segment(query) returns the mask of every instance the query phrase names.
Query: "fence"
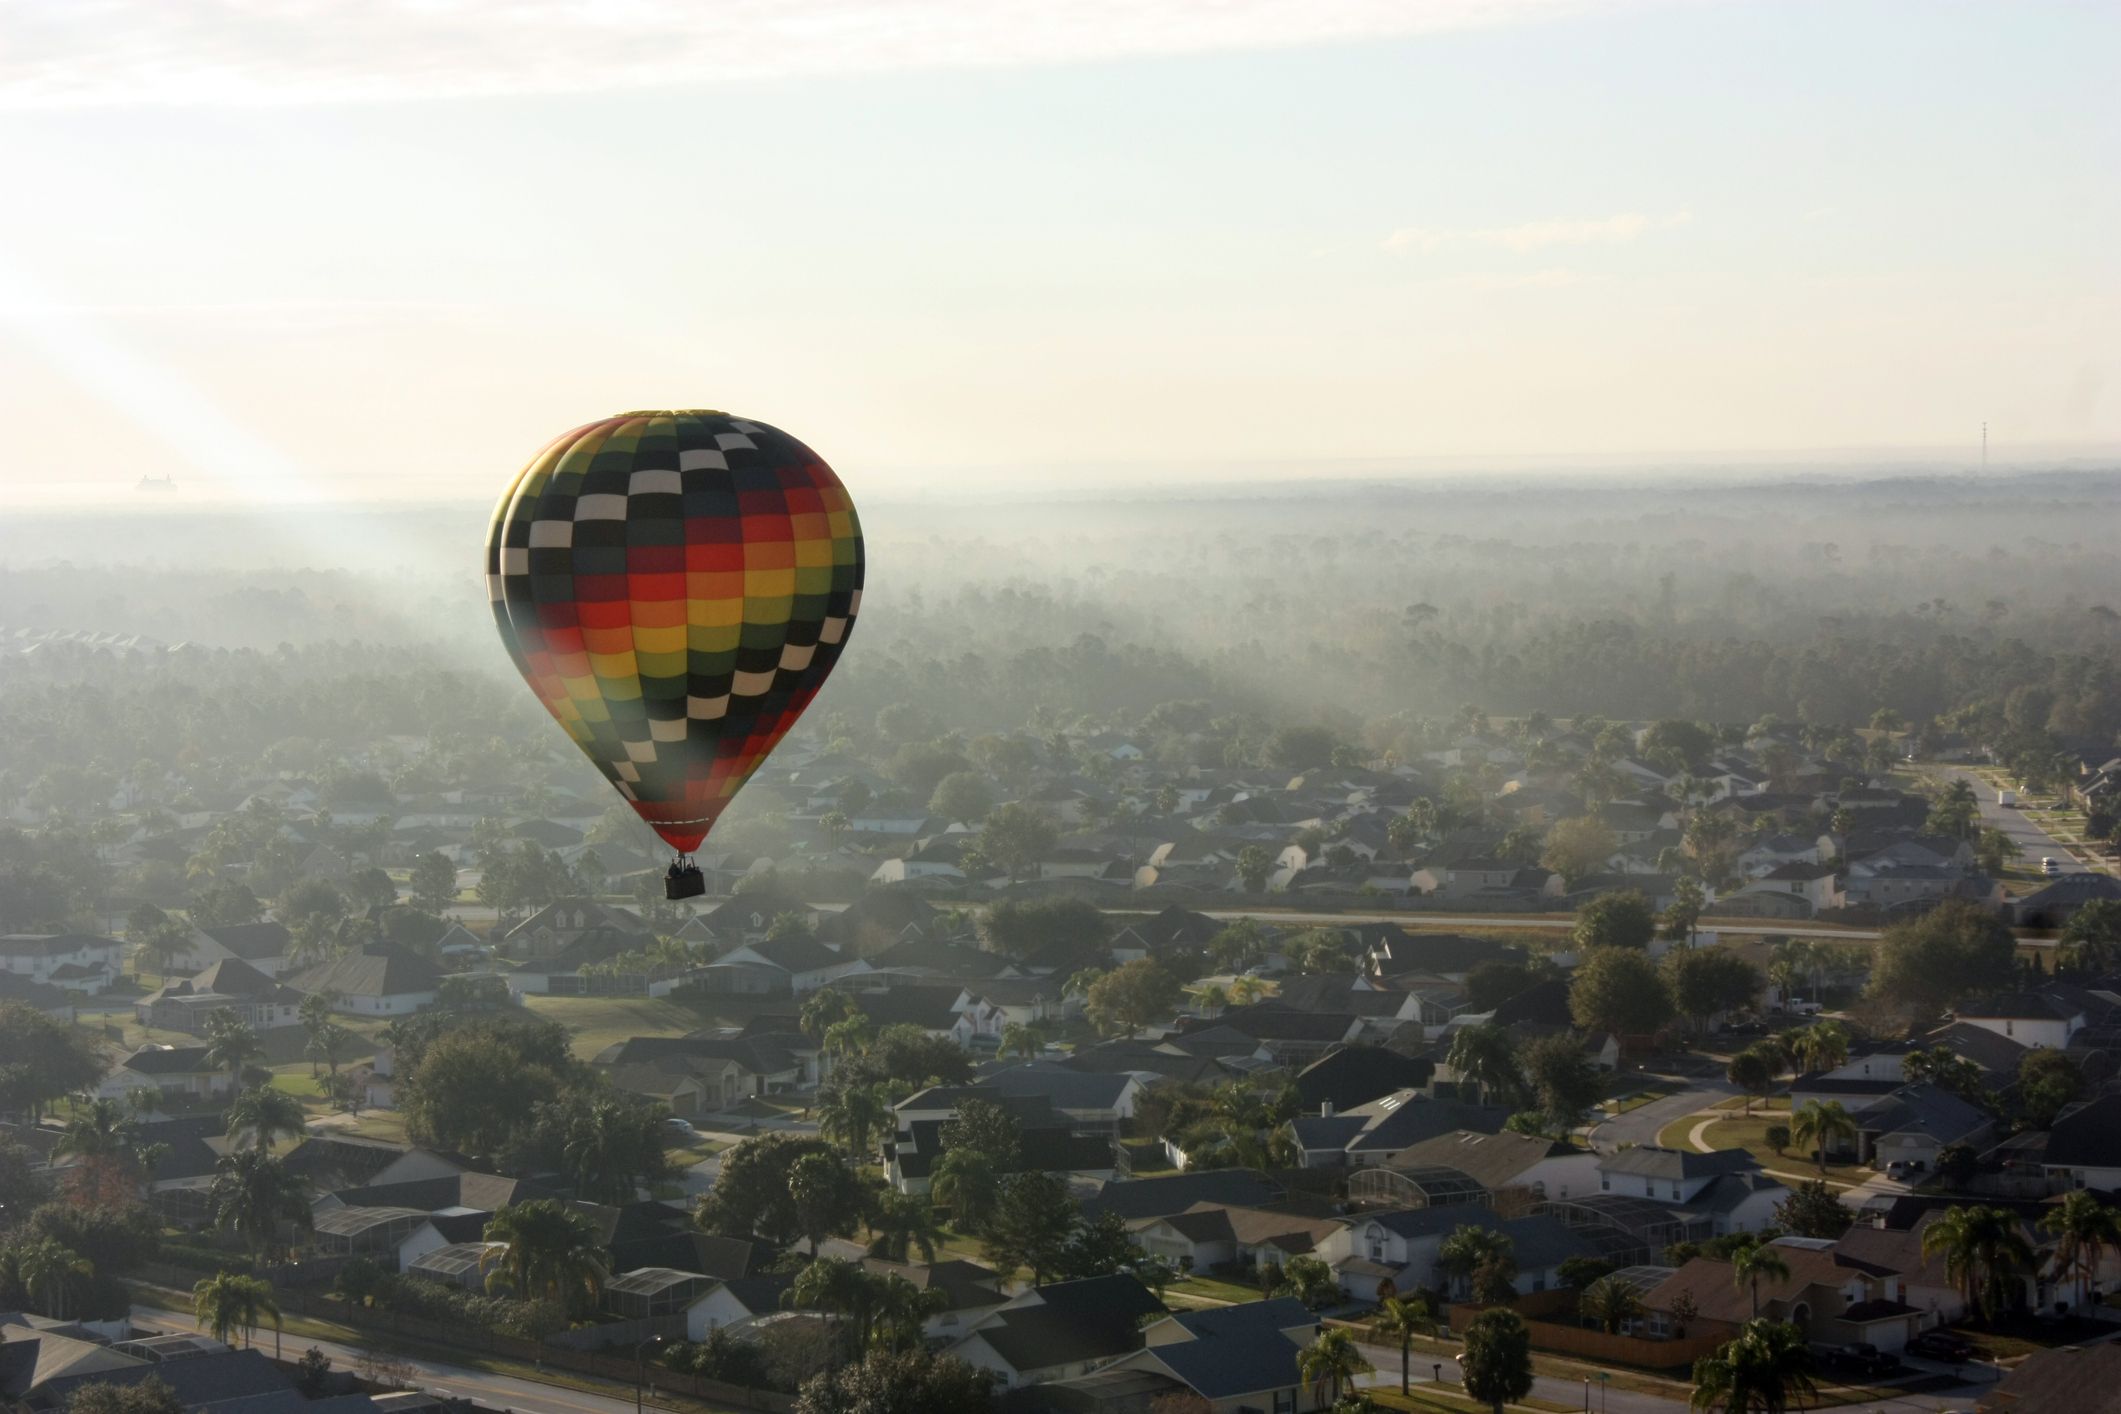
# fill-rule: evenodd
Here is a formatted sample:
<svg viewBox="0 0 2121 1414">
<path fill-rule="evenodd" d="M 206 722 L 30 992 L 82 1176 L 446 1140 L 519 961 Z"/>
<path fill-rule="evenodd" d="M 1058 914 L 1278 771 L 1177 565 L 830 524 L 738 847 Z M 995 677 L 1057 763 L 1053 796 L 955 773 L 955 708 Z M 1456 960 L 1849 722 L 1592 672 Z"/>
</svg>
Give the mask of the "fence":
<svg viewBox="0 0 2121 1414">
<path fill-rule="evenodd" d="M 508 1336 L 471 1326 L 455 1325 L 442 1337 L 430 1319 L 359 1307 L 298 1288 L 282 1287 L 275 1294 L 283 1313 L 330 1320 L 366 1334 L 396 1336 L 451 1350 L 493 1355 L 530 1365 L 545 1366 L 632 1384 L 640 1372 L 632 1351 L 616 1354 Z M 769 1390 L 748 1388 L 651 1364 L 647 1371 L 656 1390 L 685 1395 L 715 1404 L 778 1414 L 791 1414 L 796 1396 Z M 646 1322 L 634 1321 L 565 1334 L 605 1341 L 605 1330 L 665 1324 L 671 1317 Z M 168 1283 L 179 1291 L 188 1291 L 192 1276 L 166 1269 L 181 1280 Z M 163 1268 L 143 1269 L 141 1279 L 162 1285 Z M 683 1317 L 674 1318 L 676 1335 L 683 1336 Z"/>
<path fill-rule="evenodd" d="M 1555 1292 L 1519 1299 L 1510 1306 L 1525 1318 L 1532 1348 L 1597 1364 L 1623 1365 L 1648 1370 L 1690 1369 L 1698 1358 L 1714 1353 L 1735 1331 L 1714 1322 L 1697 1321 L 1692 1324 L 1707 1331 L 1682 1338 L 1658 1339 L 1616 1334 L 1538 1318 L 1566 1306 L 1571 1293 Z M 1456 1335 L 1487 1307 L 1469 1303 L 1454 1303 L 1448 1310 L 1448 1325 Z M 1558 1303 L 1540 1302 L 1538 1296 L 1564 1298 Z"/>
</svg>

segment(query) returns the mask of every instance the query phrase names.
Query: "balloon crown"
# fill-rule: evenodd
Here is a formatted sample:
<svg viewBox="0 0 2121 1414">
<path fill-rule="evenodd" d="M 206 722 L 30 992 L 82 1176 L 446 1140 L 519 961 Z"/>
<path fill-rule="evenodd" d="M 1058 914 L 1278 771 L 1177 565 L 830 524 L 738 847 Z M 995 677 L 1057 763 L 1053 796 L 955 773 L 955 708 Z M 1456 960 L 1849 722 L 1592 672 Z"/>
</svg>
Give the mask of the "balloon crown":
<svg viewBox="0 0 2121 1414">
<path fill-rule="evenodd" d="M 724 410 L 701 408 L 686 408 L 684 409 L 639 409 L 622 412 L 613 416 L 621 417 L 664 416 L 694 416 L 719 417 L 728 415 Z"/>
</svg>

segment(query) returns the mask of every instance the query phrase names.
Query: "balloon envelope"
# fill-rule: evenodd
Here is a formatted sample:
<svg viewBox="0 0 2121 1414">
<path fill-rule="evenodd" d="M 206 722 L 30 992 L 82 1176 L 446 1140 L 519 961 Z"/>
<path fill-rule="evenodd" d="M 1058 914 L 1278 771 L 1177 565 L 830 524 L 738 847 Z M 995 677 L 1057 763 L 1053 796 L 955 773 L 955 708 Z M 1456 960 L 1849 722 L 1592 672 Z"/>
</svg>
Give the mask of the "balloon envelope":
<svg viewBox="0 0 2121 1414">
<path fill-rule="evenodd" d="M 835 664 L 859 609 L 864 567 L 863 543 L 854 505 L 833 470 L 804 444 L 775 428 L 720 412 L 691 410 L 623 413 L 567 432 L 532 459 L 501 498 L 488 534 L 485 572 L 500 636 L 529 685 L 574 741 L 663 839 L 683 854 L 695 850 L 732 798 L 803 712 Z"/>
</svg>

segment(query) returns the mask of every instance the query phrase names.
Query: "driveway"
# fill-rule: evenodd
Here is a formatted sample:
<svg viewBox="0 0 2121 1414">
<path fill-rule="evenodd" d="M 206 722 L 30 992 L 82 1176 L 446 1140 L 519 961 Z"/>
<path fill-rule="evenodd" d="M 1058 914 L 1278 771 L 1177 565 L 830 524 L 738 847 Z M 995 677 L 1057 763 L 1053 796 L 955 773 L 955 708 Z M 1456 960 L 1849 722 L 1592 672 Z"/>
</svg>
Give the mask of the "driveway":
<svg viewBox="0 0 2121 1414">
<path fill-rule="evenodd" d="M 1594 1378 L 1588 1386 L 1593 1411 L 1602 1407 L 1612 1414 L 1687 1414 L 1687 1402 L 1615 1388 L 1599 1389 Z M 1398 1348 L 1362 1345 L 1358 1348 L 1376 1370 L 1357 1379 L 1358 1388 L 1399 1389 L 1400 1359 Z M 1535 1374 L 1532 1397 L 1575 1409 L 1583 1408 L 1587 1385 L 1583 1380 Z M 1453 1359 L 1415 1352 L 1413 1359 L 1412 1386 L 1416 1392 L 1435 1383 L 1439 1358 L 1443 1386 L 1461 1395 L 1459 1372 Z"/>
</svg>

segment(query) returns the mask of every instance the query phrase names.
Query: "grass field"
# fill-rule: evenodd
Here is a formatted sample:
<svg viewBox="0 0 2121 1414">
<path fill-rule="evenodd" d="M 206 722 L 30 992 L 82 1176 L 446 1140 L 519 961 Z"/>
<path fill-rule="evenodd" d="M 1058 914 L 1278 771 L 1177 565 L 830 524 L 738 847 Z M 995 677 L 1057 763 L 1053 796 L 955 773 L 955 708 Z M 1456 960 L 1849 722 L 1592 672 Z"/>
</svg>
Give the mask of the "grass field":
<svg viewBox="0 0 2121 1414">
<path fill-rule="evenodd" d="M 1781 1111 L 1762 1113 L 1756 1104 L 1756 1113 L 1750 1118 L 1740 1114 L 1711 1121 L 1701 1135 L 1701 1141 L 1709 1150 L 1742 1149 L 1754 1155 L 1763 1168 L 1781 1172 L 1816 1175 L 1816 1165 L 1805 1152 L 1793 1147 L 1779 1154 L 1767 1143 L 1766 1132 L 1771 1125 L 1787 1125 L 1786 1100 Z M 1829 1161 L 1825 1178 L 1830 1188 L 1845 1189 L 1856 1186 L 1868 1178 L 1872 1171 L 1860 1165 Z M 1692 1130 L 1702 1122 L 1700 1117 L 1685 1117 L 1665 1127 L 1658 1137 L 1659 1145 L 1684 1150 L 1695 1148 L 1691 1141 Z"/>
<path fill-rule="evenodd" d="M 524 998 L 526 1008 L 538 1016 L 557 1021 L 568 1029 L 575 1056 L 586 1060 L 613 1043 L 638 1035 L 682 1035 L 700 1027 L 703 1018 L 689 1007 L 665 1000 L 640 997 L 556 997 L 531 995 Z"/>
<path fill-rule="evenodd" d="M 1167 1291 L 1232 1303 L 1242 1303 L 1260 1300 L 1261 1294 L 1257 1284 L 1245 1284 L 1204 1276 L 1190 1276 L 1182 1280 L 1171 1283 Z"/>
</svg>

